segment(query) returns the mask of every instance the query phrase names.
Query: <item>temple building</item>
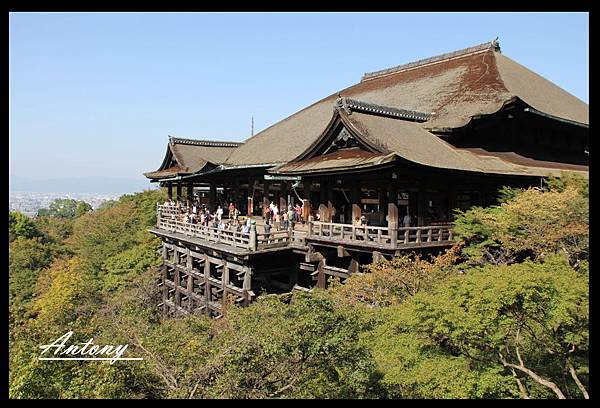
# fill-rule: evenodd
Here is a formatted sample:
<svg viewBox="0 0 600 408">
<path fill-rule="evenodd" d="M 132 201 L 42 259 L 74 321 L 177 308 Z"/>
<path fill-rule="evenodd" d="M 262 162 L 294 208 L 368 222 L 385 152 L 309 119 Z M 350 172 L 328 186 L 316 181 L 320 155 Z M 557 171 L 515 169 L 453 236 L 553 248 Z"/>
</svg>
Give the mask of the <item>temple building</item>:
<svg viewBox="0 0 600 408">
<path fill-rule="evenodd" d="M 203 313 L 216 317 L 222 315 L 228 295 L 245 305 L 259 293 L 310 289 L 316 285 L 324 287 L 329 276 L 342 279 L 359 270 L 359 265 L 381 257 L 388 258 L 403 251 L 436 251 L 451 246 L 453 210 L 495 204 L 501 186 L 540 186 L 544 177 L 573 172 L 588 177 L 589 109 L 586 103 L 502 54 L 497 40 L 481 45 L 363 75 L 359 83 L 320 100 L 240 143 L 170 137 L 162 166 L 144 176 L 166 188 L 170 197 L 186 207 L 159 205 L 157 227 L 151 231 L 163 239 L 163 309 L 168 312 Z M 240 221 L 256 219 L 248 232 L 180 220 L 182 213 L 204 205 L 212 212 L 220 205 L 226 214 L 231 202 L 240 212 Z M 300 222 L 285 230 L 278 222 L 270 232 L 263 231 L 262 217 L 275 203 L 281 215 L 292 206 L 301 206 Z"/>
</svg>

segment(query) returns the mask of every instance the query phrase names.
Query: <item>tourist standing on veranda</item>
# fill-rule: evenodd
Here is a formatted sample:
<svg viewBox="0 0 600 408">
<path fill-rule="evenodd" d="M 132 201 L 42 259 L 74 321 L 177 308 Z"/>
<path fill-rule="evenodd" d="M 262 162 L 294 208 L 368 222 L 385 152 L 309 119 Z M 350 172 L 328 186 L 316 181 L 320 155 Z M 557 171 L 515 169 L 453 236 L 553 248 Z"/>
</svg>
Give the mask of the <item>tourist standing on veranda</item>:
<svg viewBox="0 0 600 408">
<path fill-rule="evenodd" d="M 222 207 L 219 205 L 215 213 L 217 222 L 220 223 L 221 219 L 222 219 L 223 211 Z"/>
</svg>

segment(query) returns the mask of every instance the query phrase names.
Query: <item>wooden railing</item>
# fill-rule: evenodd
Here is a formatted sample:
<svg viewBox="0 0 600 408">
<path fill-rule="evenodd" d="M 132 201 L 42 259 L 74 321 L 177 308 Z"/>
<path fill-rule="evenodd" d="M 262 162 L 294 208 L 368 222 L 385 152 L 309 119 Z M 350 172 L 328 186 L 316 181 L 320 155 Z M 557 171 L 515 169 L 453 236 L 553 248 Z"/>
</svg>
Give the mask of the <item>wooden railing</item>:
<svg viewBox="0 0 600 408">
<path fill-rule="evenodd" d="M 409 245 L 416 246 L 424 246 L 436 244 L 446 244 L 451 242 L 453 238 L 452 233 L 452 225 L 413 227 L 404 227 L 393 229 L 385 227 L 367 226 L 358 226 L 346 224 L 319 222 L 309 222 L 307 238 L 335 241 L 342 243 L 362 244 L 368 246 L 374 246 L 395 248 Z"/>
<path fill-rule="evenodd" d="M 346 224 L 309 221 L 307 232 L 292 230 L 273 231 L 268 234 L 257 232 L 254 224 L 249 233 L 191 223 L 179 220 L 183 210 L 177 207 L 157 205 L 157 227 L 168 231 L 177 232 L 213 243 L 223 244 L 252 251 L 291 246 L 305 246 L 307 240 L 313 239 L 331 241 L 341 244 L 348 244 L 386 249 L 392 249 L 410 246 L 429 246 L 450 244 L 453 240 L 451 224 L 436 226 L 390 228 L 373 226 L 358 226 Z"/>
<path fill-rule="evenodd" d="M 180 220 L 179 217 L 187 211 L 178 207 L 161 205 L 157 205 L 157 227 L 164 230 L 168 231 L 181 233 L 191 237 L 199 238 L 208 242 L 229 245 L 233 247 L 251 250 L 256 250 L 283 247 L 287 247 L 292 240 L 293 232 L 290 230 L 278 231 L 274 231 L 268 234 L 257 232 L 254 224 L 249 233 L 197 224 Z"/>
<path fill-rule="evenodd" d="M 233 247 L 249 248 L 250 244 L 250 234 L 236 231 L 211 227 L 172 219 L 163 215 L 157 224 L 158 228 L 168 231 L 182 233 L 188 236 L 202 239 L 209 242 L 229 245 Z"/>
</svg>

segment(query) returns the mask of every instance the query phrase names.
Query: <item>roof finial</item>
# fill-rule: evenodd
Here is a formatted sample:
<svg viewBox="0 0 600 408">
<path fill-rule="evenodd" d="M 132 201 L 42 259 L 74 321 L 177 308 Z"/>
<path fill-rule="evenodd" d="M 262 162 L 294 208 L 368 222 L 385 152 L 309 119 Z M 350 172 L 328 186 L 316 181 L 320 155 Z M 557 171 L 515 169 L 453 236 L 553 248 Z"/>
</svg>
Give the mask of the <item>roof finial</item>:
<svg viewBox="0 0 600 408">
<path fill-rule="evenodd" d="M 491 48 L 492 48 L 496 51 L 501 52 L 499 42 L 499 36 L 497 36 L 491 43 Z"/>
<path fill-rule="evenodd" d="M 254 134 L 254 118 L 252 114 L 251 125 L 251 138 Z"/>
</svg>

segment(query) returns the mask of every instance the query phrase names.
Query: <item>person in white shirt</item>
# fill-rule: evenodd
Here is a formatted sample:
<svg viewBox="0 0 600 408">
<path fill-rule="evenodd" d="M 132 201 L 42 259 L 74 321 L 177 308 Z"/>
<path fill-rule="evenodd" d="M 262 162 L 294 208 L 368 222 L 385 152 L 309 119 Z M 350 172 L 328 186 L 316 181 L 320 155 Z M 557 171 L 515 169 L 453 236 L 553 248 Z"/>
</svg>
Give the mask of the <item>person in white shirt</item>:
<svg viewBox="0 0 600 408">
<path fill-rule="evenodd" d="M 221 206 L 218 206 L 218 209 L 216 211 L 216 217 L 218 222 L 220 222 L 222 218 L 223 212 L 223 208 L 222 210 Z"/>
<path fill-rule="evenodd" d="M 404 227 L 410 227 L 411 222 L 411 218 L 407 211 L 407 214 L 403 217 L 403 221 Z"/>
</svg>

